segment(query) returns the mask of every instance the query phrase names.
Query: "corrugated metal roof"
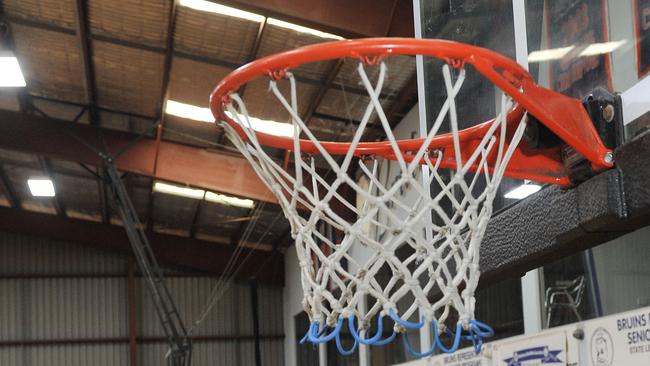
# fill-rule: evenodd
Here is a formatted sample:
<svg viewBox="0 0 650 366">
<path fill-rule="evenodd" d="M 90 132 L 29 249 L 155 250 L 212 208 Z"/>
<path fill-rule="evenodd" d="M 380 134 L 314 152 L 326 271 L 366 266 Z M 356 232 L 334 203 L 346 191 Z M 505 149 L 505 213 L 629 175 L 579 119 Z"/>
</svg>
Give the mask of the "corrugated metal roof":
<svg viewBox="0 0 650 366">
<path fill-rule="evenodd" d="M 168 232 L 177 233 L 185 236 L 189 236 L 189 230 L 193 217 L 194 213 L 200 200 L 186 198 L 162 193 L 154 193 L 154 230 L 161 232 Z"/>
<path fill-rule="evenodd" d="M 118 110 L 153 116 L 156 115 L 162 86 L 162 76 L 164 56 L 160 54 L 99 41 L 93 42 L 94 50 L 93 59 L 95 67 L 98 103 L 102 106 Z"/>
<path fill-rule="evenodd" d="M 246 62 L 252 49 L 257 34 L 259 23 L 248 20 L 212 13 L 204 12 L 180 6 L 178 10 L 175 37 L 175 50 L 186 53 L 203 55 L 221 60 L 240 64 Z"/>
<path fill-rule="evenodd" d="M 291 119 L 289 112 L 283 108 L 280 102 L 269 88 L 269 80 L 267 76 L 262 76 L 249 83 L 245 92 L 244 100 L 250 116 L 262 119 L 271 120 L 281 122 L 289 122 Z M 298 110 L 301 115 L 305 113 L 311 102 L 318 90 L 317 87 L 304 83 L 298 82 L 296 87 L 298 102 Z M 280 80 L 277 85 L 280 90 L 288 101 L 290 101 L 289 91 L 290 93 L 289 82 L 286 80 Z"/>
<path fill-rule="evenodd" d="M 383 61 L 386 64 L 387 70 L 382 93 L 389 95 L 395 95 L 399 93 L 411 77 L 415 71 L 415 57 L 409 56 L 396 55 L 384 58 Z M 365 91 L 365 88 L 362 83 L 358 71 L 359 60 L 354 59 L 346 59 L 342 67 L 335 80 L 336 83 L 361 89 Z M 376 65 L 364 65 L 364 69 L 373 84 L 375 83 L 379 74 L 379 67 Z"/>
<path fill-rule="evenodd" d="M 247 225 L 248 221 L 250 209 L 232 206 L 222 205 L 211 202 L 204 202 L 198 224 L 198 231 L 203 234 L 219 236 L 230 240 L 239 229 L 241 225 Z"/>
<path fill-rule="evenodd" d="M 18 25 L 12 25 L 17 54 L 21 62 L 21 67 L 30 91 L 36 95 L 75 102 L 81 102 L 85 99 L 83 79 L 80 74 L 81 66 L 81 58 L 77 40 L 75 36 Z"/>
<path fill-rule="evenodd" d="M 73 217 L 82 218 L 88 220 L 97 221 L 101 221 L 100 204 L 100 197 L 98 183 L 95 178 L 83 178 L 60 174 L 54 174 L 56 192 L 60 199 L 65 202 L 67 215 Z"/>
<path fill-rule="evenodd" d="M 100 111 L 99 116 L 101 126 L 105 128 L 110 129 L 140 134 L 142 133 L 151 138 L 155 137 L 156 130 L 153 126 L 155 122 L 153 119 L 147 119 L 121 114 Z"/>
<path fill-rule="evenodd" d="M 327 92 L 317 110 L 317 112 L 332 116 L 342 118 L 348 121 L 361 121 L 366 109 L 370 102 L 370 98 L 366 95 L 351 93 L 342 88 L 330 88 Z M 384 112 L 388 113 L 388 106 L 391 101 L 383 97 L 380 102 L 384 108 Z M 370 123 L 376 119 L 376 114 L 370 119 Z"/>
<path fill-rule="evenodd" d="M 220 80 L 233 70 L 227 68 L 178 57 L 173 57 L 169 89 L 170 90 L 169 99 L 180 102 L 207 108 L 209 103 L 209 96 Z"/>
<path fill-rule="evenodd" d="M 272 54 L 293 49 L 307 45 L 331 41 L 331 39 L 325 39 L 309 34 L 269 24 L 262 40 L 258 57 L 266 56 Z M 294 70 L 296 74 L 318 80 L 324 79 L 333 65 L 332 62 L 320 62 L 302 66 Z"/>
<path fill-rule="evenodd" d="M 171 2 L 163 0 L 113 0 L 107 1 L 89 1 L 88 10 L 90 29 L 93 34 L 108 36 L 124 40 L 160 47 L 164 46 L 167 38 L 167 20 Z"/>
<path fill-rule="evenodd" d="M 5 12 L 13 17 L 32 20 L 36 20 L 70 29 L 74 29 L 76 25 L 74 0 L 4 0 L 3 5 Z"/>
</svg>

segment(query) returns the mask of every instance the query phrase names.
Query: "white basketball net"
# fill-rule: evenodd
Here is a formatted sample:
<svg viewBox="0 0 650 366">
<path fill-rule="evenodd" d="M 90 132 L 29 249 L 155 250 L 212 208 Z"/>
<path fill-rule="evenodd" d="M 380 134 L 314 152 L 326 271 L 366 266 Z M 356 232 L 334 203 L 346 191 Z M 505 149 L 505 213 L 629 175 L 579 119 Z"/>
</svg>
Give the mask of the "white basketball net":
<svg viewBox="0 0 650 366">
<path fill-rule="evenodd" d="M 291 116 L 294 129 L 293 161 L 287 168 L 267 154 L 267 149 L 259 143 L 243 101 L 234 93 L 226 109 L 231 117 L 244 128 L 246 139 L 242 139 L 232 127 L 224 123 L 225 131 L 230 140 L 249 161 L 258 175 L 275 195 L 291 225 L 301 269 L 304 307 L 311 321 L 334 328 L 344 319 L 354 316 L 361 331 L 367 329 L 374 317 L 392 314 L 397 332 L 402 332 L 409 318 L 436 322 L 441 330 L 446 319 L 456 321 L 466 329 L 474 317 L 474 294 L 479 278 L 479 253 L 481 241 L 492 213 L 492 203 L 508 162 L 524 132 L 526 115 L 519 123 L 513 135 L 506 137 L 506 113 L 497 116 L 475 151 L 461 151 L 455 99 L 465 79 L 465 68 L 458 69 L 454 79 L 450 66 L 445 64 L 442 69 L 447 98 L 419 150 L 410 152 L 415 157 L 409 162 L 405 161 L 379 100 L 386 73 L 386 66 L 382 61 L 376 83 L 372 85 L 361 61 L 357 70 L 370 100 L 346 154 L 335 156 L 327 152 L 299 115 L 296 82 L 290 73 L 285 74 L 291 86 L 288 98 L 279 91 L 276 80 L 270 80 L 270 90 Z M 399 178 L 386 184 L 379 179 L 380 167 L 390 161 L 378 156 L 371 160 L 354 158 L 354 153 L 372 116 L 377 116 L 396 157 L 390 163 L 399 168 Z M 445 151 L 429 149 L 429 143 L 440 131 L 444 121 L 448 121 L 448 130 L 453 136 L 457 170 L 451 172 L 438 168 Z M 345 233 L 340 243 L 316 230 L 322 221 Z M 337 191 L 344 186 L 351 187 L 365 203 L 360 208 Z M 320 153 L 308 156 L 300 152 L 299 137 L 311 141 Z M 352 163 L 358 165 L 357 174 L 367 177 L 368 187 L 361 187 L 355 177 L 347 175 Z M 357 245 L 372 253 L 362 263 L 349 253 Z M 348 220 L 331 208 L 334 202 L 355 214 L 354 220 Z M 316 159 L 322 159 L 331 170 L 328 181 L 316 166 Z M 500 111 L 510 111 L 515 103 L 504 92 Z M 417 200 L 408 202 L 398 193 L 405 189 L 417 192 Z M 396 250 L 409 245 L 411 254 L 405 258 L 396 256 Z M 381 270 L 390 272 L 388 280 L 381 283 L 376 277 Z M 487 156 L 497 156 L 489 170 Z M 472 164 L 478 167 L 475 174 L 469 171 Z M 444 200 L 451 209 L 444 210 L 441 204 Z M 432 224 L 431 213 L 440 223 Z M 479 180 L 486 188 L 476 189 Z M 406 300 L 409 306 L 396 308 Z M 423 165 L 429 173 L 421 174 Z"/>
</svg>

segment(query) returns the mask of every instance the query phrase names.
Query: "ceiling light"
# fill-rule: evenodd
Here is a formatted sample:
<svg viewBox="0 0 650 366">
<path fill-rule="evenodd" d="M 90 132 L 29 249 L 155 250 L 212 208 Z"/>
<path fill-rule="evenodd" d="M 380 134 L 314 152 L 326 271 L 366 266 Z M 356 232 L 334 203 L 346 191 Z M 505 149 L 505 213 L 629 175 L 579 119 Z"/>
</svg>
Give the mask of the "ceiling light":
<svg viewBox="0 0 650 366">
<path fill-rule="evenodd" d="M 12 53 L 4 53 L 0 55 L 0 87 L 25 87 L 26 83 L 24 77 L 17 59 Z"/>
<path fill-rule="evenodd" d="M 345 38 L 332 34 L 305 27 L 291 23 L 283 21 L 273 18 L 268 18 L 267 22 L 272 25 L 280 27 L 297 31 L 297 32 L 309 34 L 322 38 L 341 40 Z"/>
<path fill-rule="evenodd" d="M 165 112 L 169 114 L 184 118 L 205 122 L 214 123 L 215 119 L 211 112 L 209 108 L 204 108 L 171 100 L 167 100 Z"/>
<path fill-rule="evenodd" d="M 214 122 L 214 118 L 209 108 L 204 108 L 171 100 L 168 100 L 166 107 L 166 113 L 180 117 L 199 121 L 212 123 Z M 292 137 L 294 133 L 294 128 L 292 124 L 284 123 L 268 120 L 264 120 L 250 116 L 248 120 L 252 129 L 259 132 L 272 135 L 284 137 Z M 241 120 L 245 121 L 243 115 L 239 115 Z M 225 112 L 228 116 L 232 116 L 229 112 Z"/>
<path fill-rule="evenodd" d="M 209 12 L 244 19 L 256 22 L 263 22 L 265 17 L 261 15 L 218 4 L 210 1 L 202 0 L 181 0 L 180 5 L 201 11 Z"/>
<path fill-rule="evenodd" d="M 620 41 L 616 41 L 600 43 L 595 43 L 588 46 L 580 53 L 580 56 L 590 56 L 610 53 L 620 47 L 628 41 L 626 40 L 622 40 Z"/>
<path fill-rule="evenodd" d="M 286 137 L 292 137 L 294 134 L 294 127 L 292 124 L 284 123 L 268 120 L 264 120 L 257 118 L 253 117 L 249 117 L 248 120 L 252 129 L 259 132 L 272 135 Z M 246 120 L 243 115 L 239 114 L 240 120 L 246 123 Z M 231 112 L 226 112 L 227 115 L 232 118 Z"/>
<path fill-rule="evenodd" d="M 517 200 L 523 199 L 537 192 L 541 189 L 540 185 L 532 183 L 526 183 L 506 193 L 503 197 L 510 199 L 519 199 Z"/>
<path fill-rule="evenodd" d="M 54 186 L 52 180 L 48 178 L 34 178 L 32 179 L 28 179 L 27 183 L 29 188 L 32 195 L 36 197 L 54 197 L 55 193 Z"/>
<path fill-rule="evenodd" d="M 569 47 L 558 48 L 552 49 L 540 50 L 532 52 L 528 55 L 528 62 L 531 63 L 547 61 L 553 60 L 560 59 L 567 55 L 570 51 L 574 49 L 574 46 L 567 46 Z"/>
<path fill-rule="evenodd" d="M 245 208 L 252 208 L 254 204 L 254 201 L 249 199 L 241 199 L 239 198 L 211 192 L 207 191 L 205 198 L 208 201 L 220 204 L 240 207 Z"/>
<path fill-rule="evenodd" d="M 156 182 L 154 185 L 154 191 L 188 198 L 197 199 L 204 199 L 205 191 L 201 189 L 197 189 L 176 185 L 160 182 Z"/>
</svg>

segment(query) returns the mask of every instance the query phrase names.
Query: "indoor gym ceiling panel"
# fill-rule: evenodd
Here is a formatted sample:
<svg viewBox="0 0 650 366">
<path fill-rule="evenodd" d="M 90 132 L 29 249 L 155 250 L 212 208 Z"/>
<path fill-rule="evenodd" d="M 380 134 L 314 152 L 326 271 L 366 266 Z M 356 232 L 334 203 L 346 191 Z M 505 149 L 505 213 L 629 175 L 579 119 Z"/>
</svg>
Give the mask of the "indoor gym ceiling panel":
<svg viewBox="0 0 650 366">
<path fill-rule="evenodd" d="M 299 32 L 293 30 L 280 27 L 269 24 L 263 36 L 260 49 L 257 58 L 294 49 L 300 47 L 325 42 L 332 41 L 332 39 L 326 39 L 305 33 Z M 295 74 L 304 77 L 316 80 L 321 80 L 326 78 L 333 66 L 333 62 L 318 62 L 304 65 L 294 70 Z"/>
<path fill-rule="evenodd" d="M 170 234 L 188 236 L 192 220 L 199 200 L 182 197 L 161 193 L 154 193 L 154 209 L 153 213 L 154 225 L 154 229 L 159 232 L 165 232 Z"/>
<path fill-rule="evenodd" d="M 192 146 L 206 148 L 218 148 L 219 132 L 214 123 L 210 123 L 183 118 L 167 114 L 165 119 L 162 138 L 166 141 L 169 141 Z"/>
<path fill-rule="evenodd" d="M 197 234 L 201 234 L 209 236 L 221 237 L 228 241 L 237 233 L 241 225 L 246 225 L 248 222 L 250 211 L 249 209 L 240 208 L 222 205 L 210 202 L 204 202 L 201 211 L 197 224 Z"/>
<path fill-rule="evenodd" d="M 67 215 L 74 218 L 95 221 L 101 221 L 100 204 L 100 198 L 98 182 L 95 178 L 85 178 L 75 177 L 63 174 L 54 174 L 56 193 L 65 204 Z"/>
<path fill-rule="evenodd" d="M 108 108 L 150 116 L 157 115 L 159 111 L 157 110 L 161 93 L 164 56 L 156 53 L 117 45 L 104 42 L 94 41 L 94 52 L 93 56 L 95 67 L 98 101 L 100 105 Z"/>
<path fill-rule="evenodd" d="M 178 12 L 176 23 L 175 42 L 175 50 L 180 52 L 199 55 L 237 64 L 244 64 L 251 53 L 259 27 L 259 23 L 252 21 L 218 14 L 199 11 L 180 6 Z"/>
<path fill-rule="evenodd" d="M 244 100 L 250 116 L 262 119 L 271 120 L 279 122 L 289 122 L 291 119 L 289 112 L 282 106 L 280 102 L 269 88 L 269 77 L 263 76 L 247 84 L 247 88 L 245 89 Z M 317 87 L 308 84 L 297 82 L 296 86 L 298 101 L 298 110 L 301 116 L 304 115 L 312 100 L 317 91 Z M 279 89 L 290 103 L 289 90 L 289 82 L 286 80 L 281 80 L 278 84 Z"/>
<path fill-rule="evenodd" d="M 74 0 L 2 0 L 5 13 L 12 17 L 41 22 L 55 25 L 69 29 L 76 29 L 76 18 Z"/>
<path fill-rule="evenodd" d="M 384 60 L 387 69 L 384 84 L 382 91 L 383 94 L 396 95 L 404 88 L 415 72 L 416 65 L 414 57 L 399 55 L 387 57 Z M 359 60 L 347 58 L 336 78 L 336 83 L 366 91 L 362 83 L 358 70 Z M 365 65 L 365 70 L 372 84 L 376 84 L 377 78 L 380 70 L 378 66 Z"/>
<path fill-rule="evenodd" d="M 355 121 L 361 121 L 367 107 L 371 100 L 368 96 L 355 93 L 351 93 L 343 88 L 339 88 L 333 87 L 328 90 L 317 110 L 318 113 L 338 117 L 350 122 Z M 388 113 L 388 106 L 391 101 L 385 98 L 379 98 L 385 113 Z M 376 120 L 376 112 L 373 112 L 370 123 Z"/>
<path fill-rule="evenodd" d="M 84 85 L 82 76 L 82 66 L 80 52 L 76 36 L 70 35 L 18 25 L 13 25 L 14 40 L 16 45 L 17 55 L 21 61 L 21 65 L 30 93 L 40 96 L 80 103 L 85 100 Z"/>
<path fill-rule="evenodd" d="M 207 108 L 209 104 L 209 96 L 220 80 L 233 70 L 226 68 L 182 58 L 174 57 L 172 65 L 169 89 L 169 99 L 172 100 L 197 106 Z"/>
<path fill-rule="evenodd" d="M 91 0 L 89 4 L 89 14 L 91 33 L 153 46 L 164 47 L 166 42 L 168 15 L 171 1 L 159 0 Z"/>
</svg>

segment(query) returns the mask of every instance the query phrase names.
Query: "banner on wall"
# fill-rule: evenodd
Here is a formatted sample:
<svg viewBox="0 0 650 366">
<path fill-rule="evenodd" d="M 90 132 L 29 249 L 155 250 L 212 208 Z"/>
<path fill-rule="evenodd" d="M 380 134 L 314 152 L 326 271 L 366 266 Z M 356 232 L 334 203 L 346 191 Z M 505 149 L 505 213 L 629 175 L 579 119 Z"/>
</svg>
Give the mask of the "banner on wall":
<svg viewBox="0 0 650 366">
<path fill-rule="evenodd" d="M 585 323 L 585 336 L 584 341 L 588 347 L 587 358 L 583 364 L 593 366 L 643 365 L 650 365 L 650 307 L 646 309 L 629 312 L 614 316 L 589 321 Z"/>
<path fill-rule="evenodd" d="M 493 346 L 493 366 L 514 366 L 563 365 L 574 364 L 569 362 L 568 353 L 577 353 L 577 349 L 568 351 L 567 336 L 564 331 L 539 334 L 528 337 L 519 337 L 509 341 L 500 342 Z"/>
<path fill-rule="evenodd" d="M 646 75 L 650 72 L 650 0 L 635 0 L 636 24 L 638 67 L 639 77 L 642 77 Z"/>
<path fill-rule="evenodd" d="M 601 86 L 611 90 L 611 79 L 608 54 L 588 51 L 590 45 L 607 43 L 608 42 L 606 16 L 606 0 L 545 0 L 545 14 L 548 44 L 548 49 L 569 51 L 559 59 L 551 61 L 550 70 L 551 88 L 566 95 L 581 98 L 597 87 Z"/>
</svg>

